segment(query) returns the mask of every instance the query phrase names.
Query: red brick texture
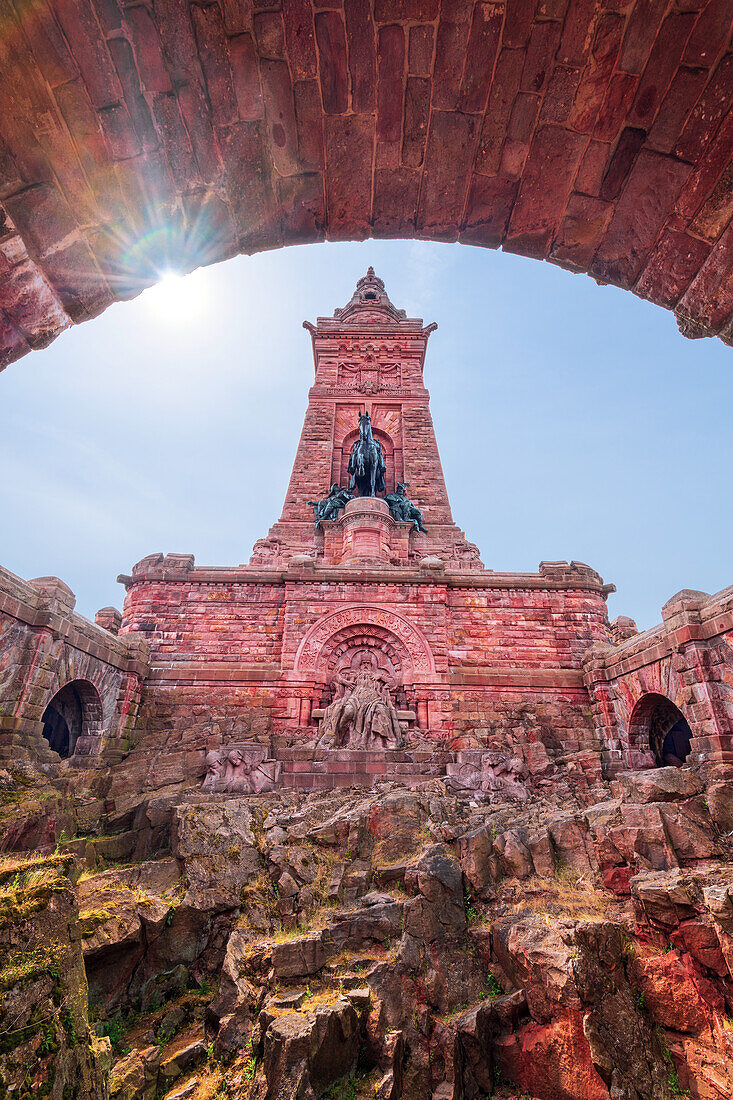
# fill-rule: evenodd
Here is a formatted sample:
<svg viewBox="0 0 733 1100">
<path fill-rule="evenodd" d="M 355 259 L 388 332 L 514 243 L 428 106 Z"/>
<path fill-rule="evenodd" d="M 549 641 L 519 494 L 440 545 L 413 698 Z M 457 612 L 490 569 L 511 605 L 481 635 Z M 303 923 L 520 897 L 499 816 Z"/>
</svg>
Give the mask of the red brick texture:
<svg viewBox="0 0 733 1100">
<path fill-rule="evenodd" d="M 313 553 L 313 510 L 306 501 L 325 498 L 332 483 L 348 484 L 347 469 L 351 448 L 358 437 L 359 413 L 369 412 L 375 437 L 381 442 L 387 466 L 386 492 L 393 492 L 398 481 L 409 483 L 409 495 L 421 508 L 428 533 L 413 540 L 412 560 L 437 552 L 448 559 L 468 561 L 473 551 L 452 518 L 429 406 L 429 395 L 422 378 L 429 336 L 435 325 L 424 327 L 421 319 L 409 319 L 390 302 L 381 280 L 369 269 L 346 308 L 336 310 L 332 318 L 319 318 L 316 326 L 306 325 L 312 336 L 315 377 L 282 514 L 265 541 L 257 545 L 252 563 L 268 560 L 281 564 L 295 552 Z M 322 555 L 321 537 L 316 545 L 316 554 Z"/>
<path fill-rule="evenodd" d="M 521 252 L 608 280 L 675 311 L 685 335 L 733 338 L 730 251 L 733 60 L 730 5 L 716 0 L 659 0 L 485 3 L 481 0 L 333 0 L 279 0 L 265 4 L 249 0 L 125 5 L 114 0 L 37 0 L 7 8 L 0 42 L 0 367 L 48 342 L 68 325 L 94 316 L 115 300 L 133 296 L 172 262 L 188 269 L 246 252 L 306 241 L 400 236 L 462 241 Z"/>
<path fill-rule="evenodd" d="M 172 568 L 163 557 L 137 566 L 127 583 L 123 630 L 141 631 L 151 644 L 151 671 L 145 691 L 144 746 L 202 751 L 217 738 L 275 737 L 285 745 L 313 739 L 317 730 L 312 711 L 319 706 L 329 678 L 331 654 L 340 646 L 373 644 L 388 653 L 416 715 L 415 729 L 428 742 L 452 748 L 539 740 L 560 752 L 575 753 L 596 745 L 581 668 L 582 654 L 595 642 L 607 640 L 606 587 L 588 566 L 546 563 L 537 574 L 441 572 L 437 577 L 415 567 L 349 568 L 323 566 L 262 570 L 250 566 L 234 569 Z"/>
<path fill-rule="evenodd" d="M 69 683 L 82 681 L 98 704 L 92 722 L 85 722 L 84 734 L 75 745 L 75 766 L 99 766 L 118 762 L 129 749 L 138 715 L 141 684 L 147 674 L 148 647 L 145 639 L 132 633 L 122 638 L 74 613 L 75 597 L 64 583 L 53 576 L 25 582 L 6 570 L 0 568 L 0 760 L 2 764 L 55 759 L 42 735 L 42 714 L 54 695 Z M 108 607 L 99 615 L 116 630 L 119 625 L 119 613 Z"/>
<path fill-rule="evenodd" d="M 639 765 L 639 755 L 650 747 L 639 742 L 634 717 L 647 694 L 662 695 L 672 701 L 688 721 L 692 734 L 692 759 L 700 763 L 711 761 L 733 764 L 733 587 L 714 595 L 685 590 L 672 597 L 662 609 L 663 623 L 655 629 L 637 635 L 632 619 L 616 620 L 612 627 L 613 645 L 594 645 L 584 659 L 585 681 L 590 693 L 596 727 L 603 743 L 606 771 Z"/>
</svg>

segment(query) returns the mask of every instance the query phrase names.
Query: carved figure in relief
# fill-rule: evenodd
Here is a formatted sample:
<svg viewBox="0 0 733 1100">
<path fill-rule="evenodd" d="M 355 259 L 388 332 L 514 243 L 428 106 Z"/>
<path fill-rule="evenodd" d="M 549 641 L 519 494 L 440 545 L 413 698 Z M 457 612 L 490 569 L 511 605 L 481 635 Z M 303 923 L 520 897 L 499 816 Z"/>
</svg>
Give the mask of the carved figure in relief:
<svg viewBox="0 0 733 1100">
<path fill-rule="evenodd" d="M 214 793 L 233 793 L 258 794 L 275 790 L 278 786 L 282 764 L 279 761 L 263 759 L 263 750 L 258 747 L 249 751 L 244 747 L 240 748 L 230 746 L 217 750 L 212 750 L 206 754 L 207 772 L 202 785 L 202 790 Z"/>
<path fill-rule="evenodd" d="M 348 466 L 350 481 L 349 486 L 350 490 L 357 489 L 360 496 L 373 496 L 385 490 L 386 465 L 381 444 L 372 434 L 371 417 L 367 412 L 359 415 L 359 425 L 360 437 L 353 445 Z"/>
<path fill-rule="evenodd" d="M 324 499 L 316 501 L 310 499 L 306 503 L 314 507 L 314 514 L 315 526 L 318 530 L 323 520 L 332 520 L 336 518 L 339 511 L 355 496 L 348 488 L 339 486 L 335 481 L 331 487 L 328 494 Z"/>
<path fill-rule="evenodd" d="M 402 744 L 402 735 L 397 714 L 387 686 L 375 672 L 361 666 L 354 676 L 346 672 L 335 673 L 334 679 L 338 695 L 326 709 L 321 722 L 321 741 L 333 748 L 345 748 L 379 750 L 400 748 Z"/>
<path fill-rule="evenodd" d="M 526 762 L 519 757 L 512 757 L 500 752 L 488 752 L 483 755 L 479 766 L 469 763 L 461 765 L 451 771 L 447 780 L 447 785 L 455 790 L 485 797 L 490 802 L 506 800 L 528 801 L 530 795 L 528 788 L 529 772 Z"/>
<path fill-rule="evenodd" d="M 394 493 L 386 494 L 385 499 L 388 504 L 393 518 L 399 522 L 412 522 L 415 530 L 425 532 L 426 528 L 424 527 L 422 513 L 409 499 L 405 493 L 410 483 L 398 483 Z"/>
<path fill-rule="evenodd" d="M 475 569 L 481 567 L 480 552 L 475 544 L 469 543 L 458 543 L 454 548 L 454 553 L 460 564 L 461 568 Z"/>
<path fill-rule="evenodd" d="M 280 556 L 281 550 L 281 545 L 279 540 L 275 538 L 264 538 L 256 541 L 253 547 L 253 552 L 251 558 L 251 565 L 265 565 L 273 562 Z"/>
</svg>

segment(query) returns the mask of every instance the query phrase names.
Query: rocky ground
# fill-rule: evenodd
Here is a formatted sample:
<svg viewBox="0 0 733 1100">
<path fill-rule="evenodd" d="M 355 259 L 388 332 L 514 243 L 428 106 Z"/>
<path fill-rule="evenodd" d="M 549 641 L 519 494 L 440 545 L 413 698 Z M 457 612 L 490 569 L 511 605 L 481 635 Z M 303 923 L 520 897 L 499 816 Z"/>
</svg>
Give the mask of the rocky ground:
<svg viewBox="0 0 733 1100">
<path fill-rule="evenodd" d="M 0 996 L 0 1096 L 131 1100 L 293 1097 L 467 1100 L 484 1096 L 572 1100 L 696 1097 L 714 1100 L 733 1095 L 733 783 L 668 768 L 620 777 L 596 805 L 577 804 L 566 787 L 525 802 L 484 803 L 454 794 L 439 779 L 411 789 L 390 782 L 370 789 L 239 797 L 180 791 L 119 805 L 73 794 L 79 784 L 43 780 L 24 771 L 6 778 L 0 801 Z"/>
</svg>

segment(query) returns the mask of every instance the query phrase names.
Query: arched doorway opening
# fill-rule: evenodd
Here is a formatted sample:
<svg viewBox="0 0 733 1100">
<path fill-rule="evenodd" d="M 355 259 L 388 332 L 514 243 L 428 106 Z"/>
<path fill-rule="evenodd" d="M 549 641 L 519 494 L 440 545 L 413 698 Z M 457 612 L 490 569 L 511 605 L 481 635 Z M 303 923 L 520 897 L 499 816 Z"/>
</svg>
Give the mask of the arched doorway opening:
<svg viewBox="0 0 733 1100">
<path fill-rule="evenodd" d="M 629 728 L 629 741 L 637 748 L 652 752 L 657 767 L 672 765 L 681 767 L 688 758 L 691 747 L 692 731 L 684 715 L 667 697 L 656 693 L 648 693 L 638 701 L 631 716 Z"/>
<path fill-rule="evenodd" d="M 42 733 L 52 749 L 63 759 L 73 756 L 78 741 L 81 736 L 91 734 L 101 721 L 102 715 L 101 702 L 97 690 L 89 681 L 76 680 L 68 683 L 52 697 L 42 716 Z"/>
</svg>

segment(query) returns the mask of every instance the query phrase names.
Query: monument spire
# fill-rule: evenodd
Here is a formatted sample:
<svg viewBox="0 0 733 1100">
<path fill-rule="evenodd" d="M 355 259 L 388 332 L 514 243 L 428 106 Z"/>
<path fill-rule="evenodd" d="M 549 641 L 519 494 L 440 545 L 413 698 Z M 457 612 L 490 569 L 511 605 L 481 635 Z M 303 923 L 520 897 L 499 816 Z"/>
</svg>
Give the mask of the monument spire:
<svg viewBox="0 0 733 1100">
<path fill-rule="evenodd" d="M 354 315 L 368 311 L 381 311 L 397 322 L 406 319 L 406 311 L 395 307 L 386 292 L 383 280 L 376 275 L 372 266 L 367 269 L 367 274 L 359 279 L 352 297 L 345 307 L 335 309 L 333 315 L 334 319 L 346 320 Z"/>
<path fill-rule="evenodd" d="M 410 561 L 433 555 L 457 567 L 482 568 L 477 551 L 453 522 L 423 376 L 428 340 L 435 325 L 425 327 L 421 318 L 412 318 L 392 303 L 382 280 L 371 266 L 359 280 L 349 301 L 329 317 L 319 317 L 315 324 L 304 323 L 312 338 L 315 375 L 281 518 L 266 538 L 257 543 L 252 563 L 285 562 L 295 554 L 306 554 L 318 561 L 328 556 L 327 527 L 348 502 L 348 495 L 373 495 L 406 508 L 413 502 L 419 519 L 410 538 Z M 355 475 L 352 457 L 359 454 L 360 435 L 368 435 L 363 453 L 377 456 Z M 375 474 L 373 486 L 368 474 Z"/>
</svg>

